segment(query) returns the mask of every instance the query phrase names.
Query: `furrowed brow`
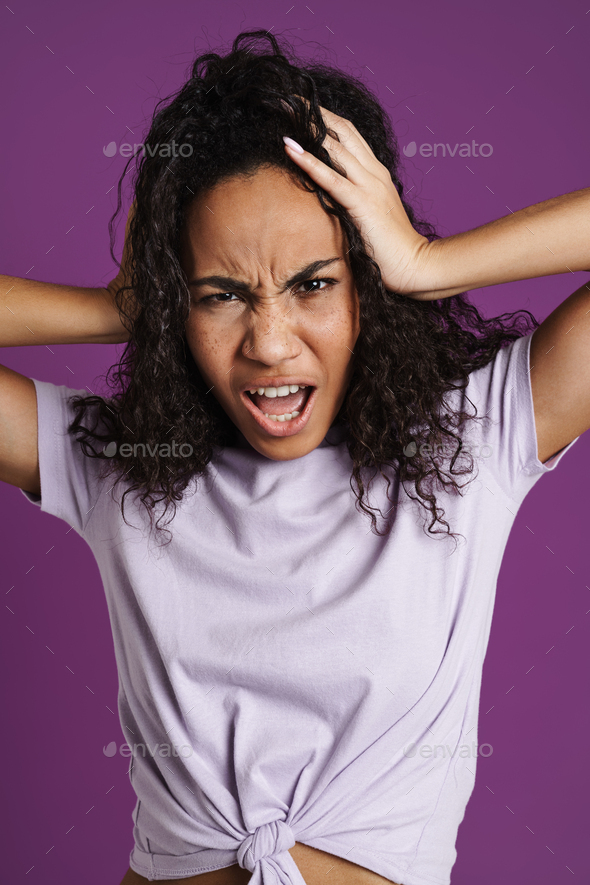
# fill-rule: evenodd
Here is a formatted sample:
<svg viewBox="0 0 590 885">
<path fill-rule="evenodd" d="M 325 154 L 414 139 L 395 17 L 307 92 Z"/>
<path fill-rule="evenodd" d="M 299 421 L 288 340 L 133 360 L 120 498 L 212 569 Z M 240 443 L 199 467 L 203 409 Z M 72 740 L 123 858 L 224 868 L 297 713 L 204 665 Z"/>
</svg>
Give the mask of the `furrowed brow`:
<svg viewBox="0 0 590 885">
<path fill-rule="evenodd" d="M 189 286 L 203 286 L 207 285 L 221 289 L 236 291 L 247 293 L 251 291 L 249 286 L 244 282 L 234 278 L 218 275 L 213 275 L 190 281 Z M 344 260 L 340 257 L 333 257 L 333 258 L 315 261 L 303 268 L 290 278 L 284 284 L 284 288 L 291 288 L 298 283 L 305 281 L 327 267 L 335 263 Z"/>
</svg>

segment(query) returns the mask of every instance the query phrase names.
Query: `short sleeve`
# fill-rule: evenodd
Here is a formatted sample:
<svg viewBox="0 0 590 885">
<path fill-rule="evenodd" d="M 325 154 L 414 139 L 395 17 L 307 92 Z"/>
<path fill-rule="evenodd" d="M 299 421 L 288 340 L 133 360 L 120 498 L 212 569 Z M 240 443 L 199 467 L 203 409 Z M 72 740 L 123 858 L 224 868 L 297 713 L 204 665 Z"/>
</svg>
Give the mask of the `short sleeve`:
<svg viewBox="0 0 590 885">
<path fill-rule="evenodd" d="M 476 407 L 478 415 L 487 417 L 483 422 L 471 422 L 478 426 L 472 437 L 476 444 L 474 456 L 494 477 L 499 486 L 514 500 L 522 500 L 530 489 L 541 476 L 555 469 L 565 454 L 576 442 L 578 437 L 543 463 L 538 458 L 537 440 L 530 375 L 530 349 L 532 332 L 503 347 L 489 364 L 471 374 L 466 394 Z"/>
<path fill-rule="evenodd" d="M 38 443 L 41 495 L 21 490 L 28 501 L 39 506 L 41 510 L 64 520 L 83 536 L 86 524 L 99 494 L 96 477 L 99 460 L 85 456 L 78 441 L 67 429 L 75 415 L 67 399 L 76 394 L 87 395 L 87 392 L 32 379 L 36 388 L 38 423 Z"/>
</svg>

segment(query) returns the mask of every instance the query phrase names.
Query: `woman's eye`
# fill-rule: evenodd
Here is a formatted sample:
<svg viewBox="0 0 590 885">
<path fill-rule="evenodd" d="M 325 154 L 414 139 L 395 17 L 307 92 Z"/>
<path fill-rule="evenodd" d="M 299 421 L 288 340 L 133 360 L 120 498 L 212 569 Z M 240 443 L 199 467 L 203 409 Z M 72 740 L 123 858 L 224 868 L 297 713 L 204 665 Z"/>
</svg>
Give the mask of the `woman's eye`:
<svg viewBox="0 0 590 885">
<path fill-rule="evenodd" d="M 201 299 L 206 302 L 221 303 L 231 303 L 229 299 L 236 297 L 234 293 L 228 292 L 224 293 L 216 293 Z"/>
<path fill-rule="evenodd" d="M 305 281 L 299 284 L 299 288 L 306 287 L 303 294 L 312 294 L 323 290 L 327 286 L 335 284 L 337 280 L 327 278 L 321 279 L 313 279 Z M 203 297 L 201 301 L 206 303 L 221 304 L 225 304 L 234 303 L 240 300 L 234 293 L 230 292 L 220 293 L 222 292 Z"/>
<path fill-rule="evenodd" d="M 304 286 L 313 286 L 317 288 L 308 289 L 306 294 L 310 294 L 319 291 L 323 290 L 319 288 L 319 284 L 325 284 L 329 286 L 335 283 L 335 280 L 326 278 L 327 279 L 313 279 L 305 281 L 299 285 Z"/>
</svg>

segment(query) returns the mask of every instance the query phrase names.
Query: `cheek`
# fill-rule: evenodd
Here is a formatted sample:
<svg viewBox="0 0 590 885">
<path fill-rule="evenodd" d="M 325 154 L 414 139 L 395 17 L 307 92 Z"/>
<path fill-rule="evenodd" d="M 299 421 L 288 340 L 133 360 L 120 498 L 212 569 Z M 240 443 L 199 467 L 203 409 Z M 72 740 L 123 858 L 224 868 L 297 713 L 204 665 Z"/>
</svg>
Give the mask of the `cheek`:
<svg viewBox="0 0 590 885">
<path fill-rule="evenodd" d="M 333 334 L 331 337 L 333 344 L 343 349 L 348 353 L 347 347 L 352 349 L 353 344 L 358 336 L 358 312 L 353 302 L 349 300 L 335 307 L 330 316 L 326 318 L 326 326 L 330 329 Z"/>
<path fill-rule="evenodd" d="M 352 370 L 356 342 L 359 334 L 358 307 L 355 298 L 351 296 L 343 306 L 338 316 L 334 318 L 334 325 L 332 326 L 335 336 L 332 340 L 333 362 L 340 379 L 340 385 L 347 386 Z"/>
<path fill-rule="evenodd" d="M 218 313 L 201 310 L 192 307 L 185 325 L 186 336 L 197 346 L 217 347 L 225 341 L 228 345 L 235 342 L 236 338 L 241 335 L 241 325 L 240 318 L 228 312 L 225 316 L 222 310 Z"/>
<path fill-rule="evenodd" d="M 320 339 L 316 339 L 318 345 L 316 352 L 328 375 L 330 388 L 336 395 L 340 392 L 342 385 L 346 385 L 353 355 L 355 340 L 352 317 L 345 314 L 333 315 L 325 325 Z"/>
<path fill-rule="evenodd" d="M 225 373 L 225 363 L 227 359 L 227 340 L 224 346 L 224 336 L 211 324 L 196 316 L 191 316 L 185 325 L 186 340 L 194 360 L 204 378 L 208 380 L 214 379 Z"/>
</svg>

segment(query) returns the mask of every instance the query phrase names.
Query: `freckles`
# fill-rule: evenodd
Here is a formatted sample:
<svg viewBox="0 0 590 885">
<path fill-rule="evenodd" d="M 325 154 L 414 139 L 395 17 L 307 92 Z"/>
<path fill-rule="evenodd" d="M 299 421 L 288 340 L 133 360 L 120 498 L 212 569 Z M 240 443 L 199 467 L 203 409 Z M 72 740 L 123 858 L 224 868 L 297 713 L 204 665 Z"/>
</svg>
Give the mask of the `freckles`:
<svg viewBox="0 0 590 885">
<path fill-rule="evenodd" d="M 353 312 L 348 308 L 340 309 L 334 308 L 329 315 L 328 320 L 333 332 L 342 337 L 348 337 L 352 328 L 354 316 Z"/>
<path fill-rule="evenodd" d="M 194 347 L 199 352 L 205 352 L 209 350 L 215 345 L 217 340 L 214 332 L 209 329 L 206 323 L 202 323 L 202 317 L 196 316 L 191 320 L 189 319 L 186 330 L 190 333 L 190 337 Z"/>
<path fill-rule="evenodd" d="M 210 371 L 216 361 L 215 354 L 218 347 L 218 342 L 215 337 L 207 333 L 207 330 L 195 319 L 189 319 L 186 325 L 186 336 L 188 345 L 195 361 L 200 368 L 206 371 Z"/>
<path fill-rule="evenodd" d="M 211 360 L 210 369 L 220 372 L 224 375 L 226 374 L 226 363 L 232 359 L 231 349 L 226 338 L 217 334 L 213 334 L 208 337 L 201 338 L 202 346 L 202 351 L 205 357 Z"/>
</svg>

